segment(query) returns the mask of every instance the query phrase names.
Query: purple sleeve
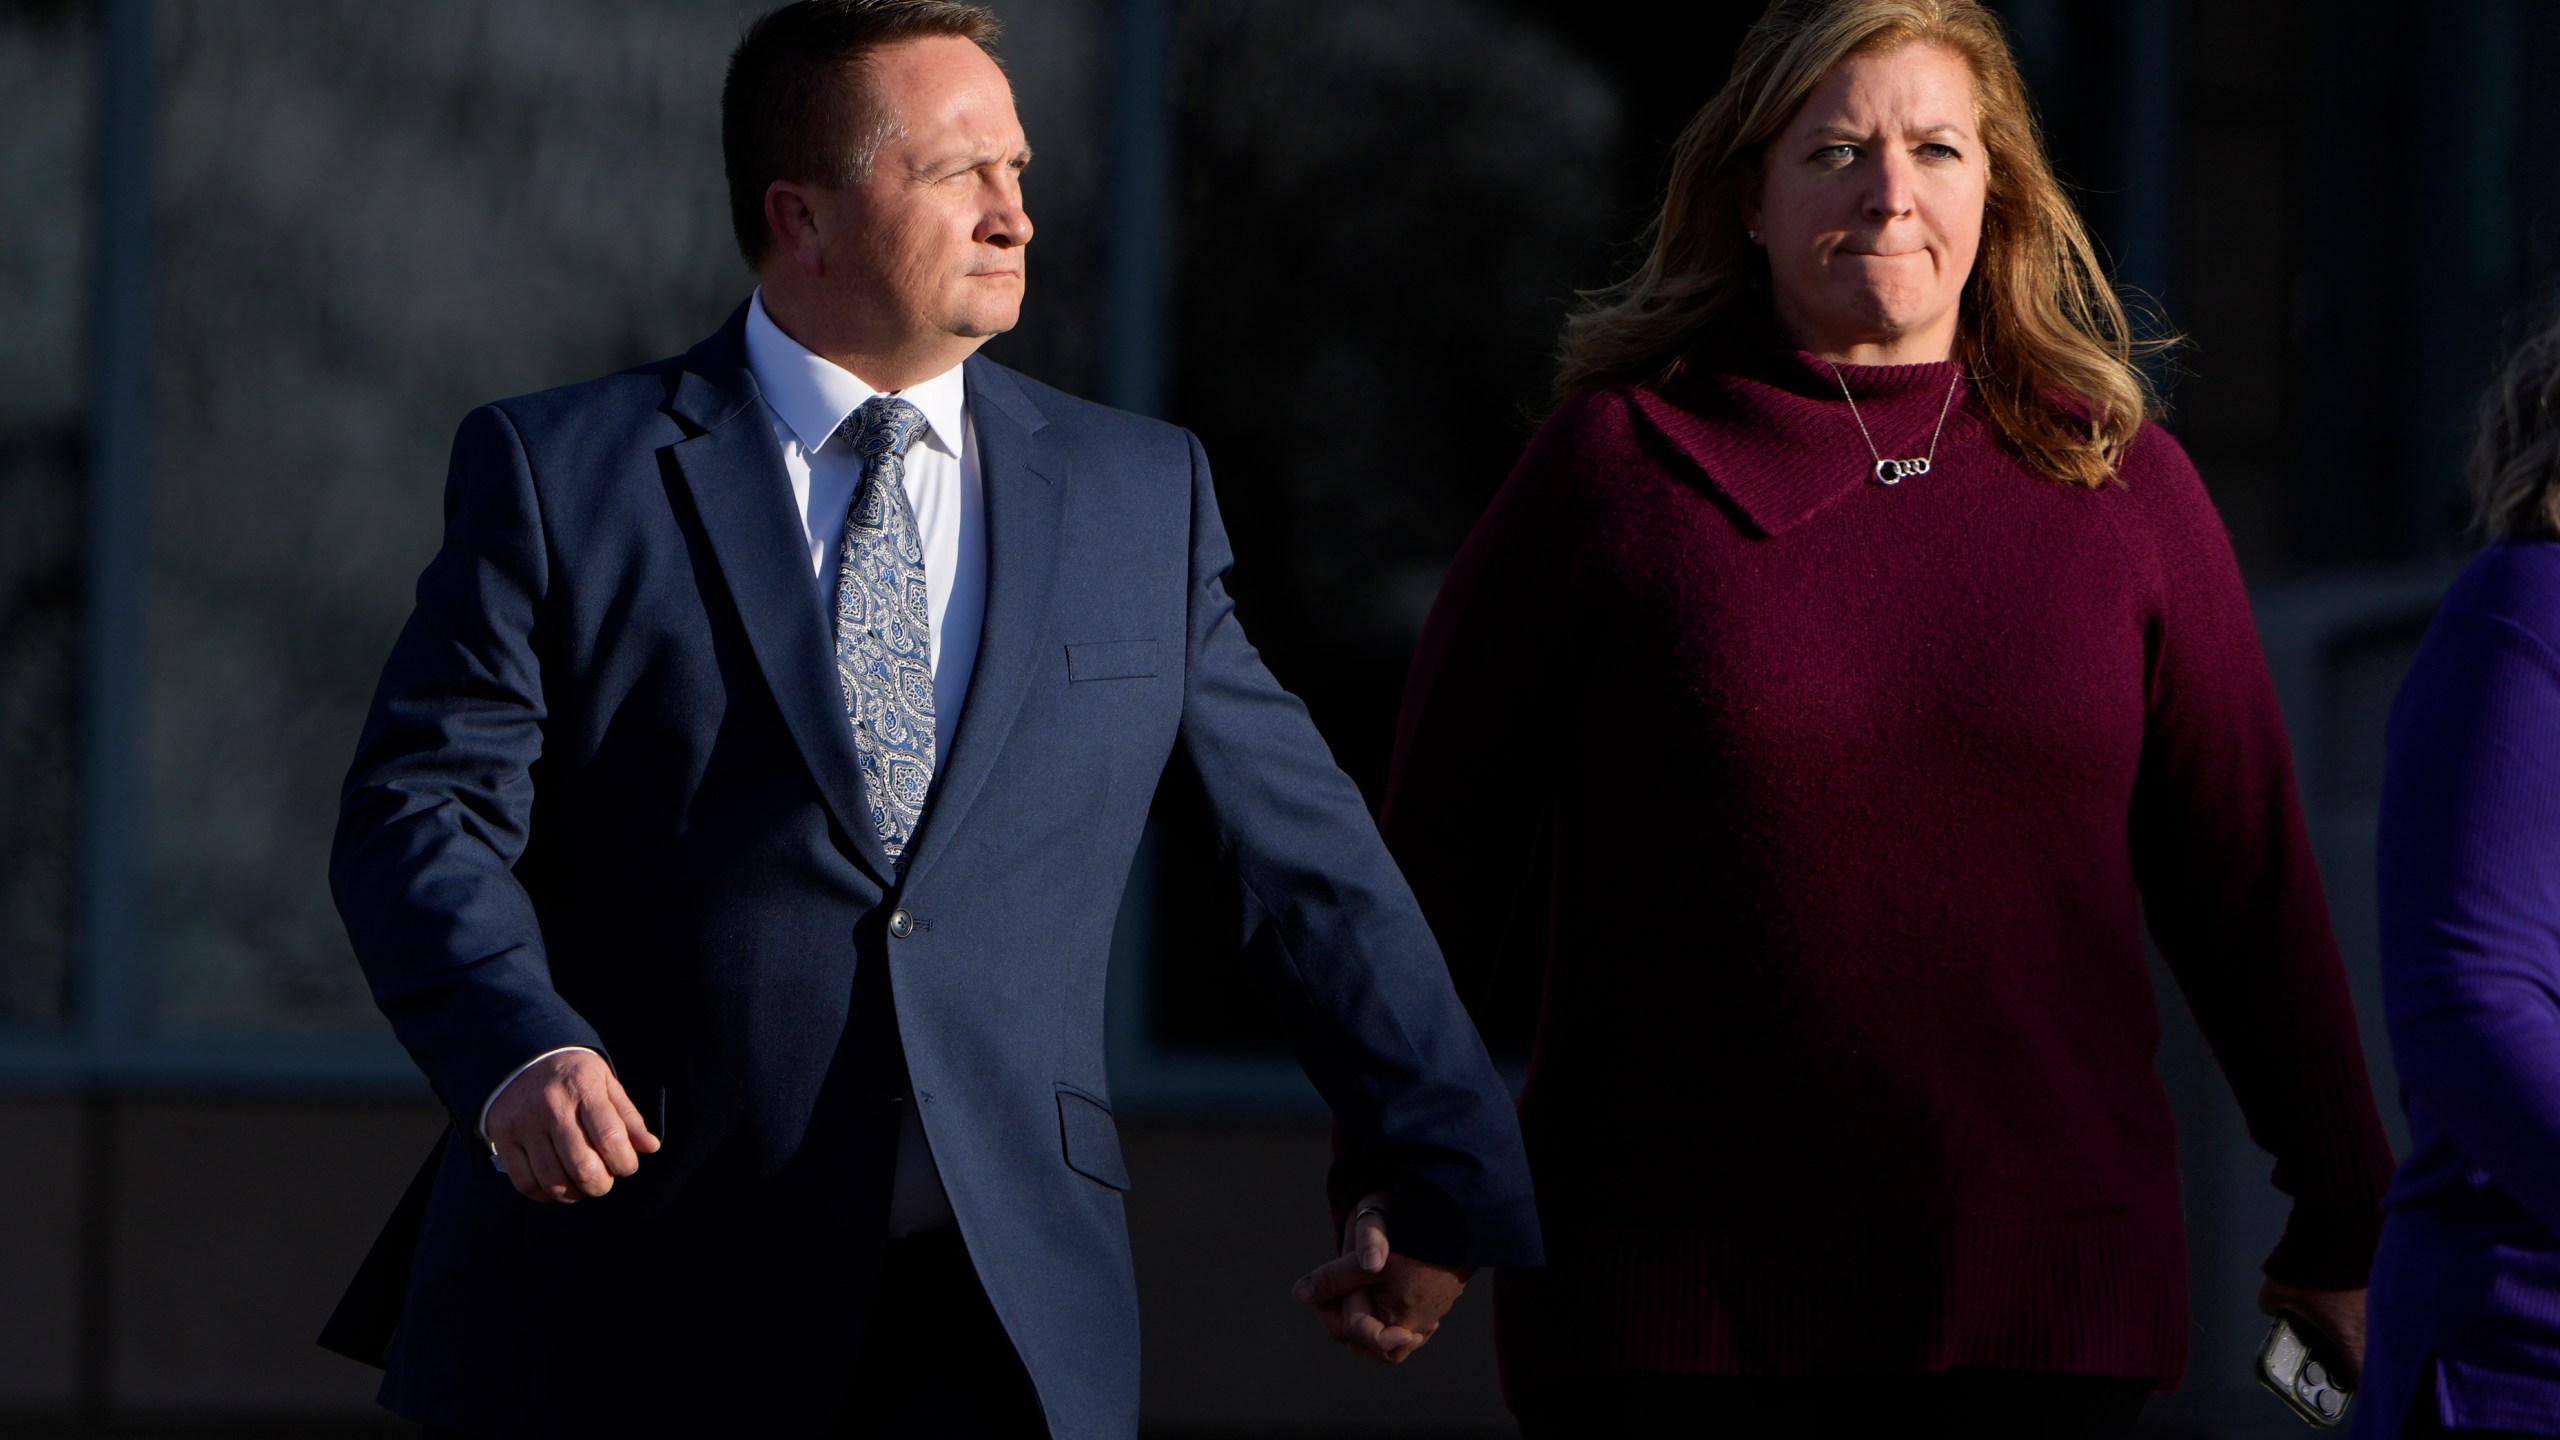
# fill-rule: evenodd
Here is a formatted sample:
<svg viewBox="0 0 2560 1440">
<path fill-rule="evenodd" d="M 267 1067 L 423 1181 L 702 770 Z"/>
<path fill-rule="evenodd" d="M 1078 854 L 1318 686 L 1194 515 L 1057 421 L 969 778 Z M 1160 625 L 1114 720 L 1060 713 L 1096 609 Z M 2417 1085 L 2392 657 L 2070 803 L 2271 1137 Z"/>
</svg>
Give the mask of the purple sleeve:
<svg viewBox="0 0 2560 1440">
<path fill-rule="evenodd" d="M 2382 965 L 2391 1040 L 2410 1109 L 2441 1127 L 2459 1151 L 2546 1226 L 2560 1232 L 2560 654 L 2517 621 L 2449 603 L 2432 628 L 2399 694 L 2390 727 L 2377 856 Z"/>
</svg>

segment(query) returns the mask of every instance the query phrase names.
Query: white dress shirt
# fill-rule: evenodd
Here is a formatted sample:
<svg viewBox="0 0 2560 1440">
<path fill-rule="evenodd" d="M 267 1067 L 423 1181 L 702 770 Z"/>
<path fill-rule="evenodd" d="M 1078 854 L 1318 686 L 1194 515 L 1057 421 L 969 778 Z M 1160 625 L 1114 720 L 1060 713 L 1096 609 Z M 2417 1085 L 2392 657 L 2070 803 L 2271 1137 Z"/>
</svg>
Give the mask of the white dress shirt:
<svg viewBox="0 0 2560 1440">
<path fill-rule="evenodd" d="M 983 620 L 986 582 L 984 499 L 976 442 L 967 411 L 963 370 L 958 366 L 899 393 L 923 413 L 929 429 L 912 443 L 905 457 L 904 481 L 924 550 L 932 642 L 937 770 L 948 756 L 975 663 Z M 839 546 L 847 513 L 862 472 L 862 461 L 835 434 L 841 423 L 879 392 L 848 371 L 811 352 L 782 332 L 765 312 L 759 291 L 751 301 L 744 331 L 748 365 L 766 399 L 823 601 L 832 615 Z"/>
<path fill-rule="evenodd" d="M 974 668 L 984 616 L 987 572 L 983 484 L 961 366 L 896 393 L 920 409 L 928 427 L 905 452 L 904 483 L 923 545 L 932 643 L 937 771 L 947 760 Z M 880 391 L 787 336 L 767 315 L 759 291 L 751 299 L 744 328 L 747 365 L 764 396 L 804 534 L 819 602 L 831 619 L 842 532 L 863 465 L 836 433 L 844 421 Z M 901 1236 L 950 1224 L 953 1218 L 913 1100 L 904 1100 L 888 1231 Z M 482 1106 L 479 1129 L 485 1141 L 489 1108 L 509 1083 L 545 1058 L 585 1047 L 570 1045 L 533 1057 L 499 1083 Z"/>
</svg>

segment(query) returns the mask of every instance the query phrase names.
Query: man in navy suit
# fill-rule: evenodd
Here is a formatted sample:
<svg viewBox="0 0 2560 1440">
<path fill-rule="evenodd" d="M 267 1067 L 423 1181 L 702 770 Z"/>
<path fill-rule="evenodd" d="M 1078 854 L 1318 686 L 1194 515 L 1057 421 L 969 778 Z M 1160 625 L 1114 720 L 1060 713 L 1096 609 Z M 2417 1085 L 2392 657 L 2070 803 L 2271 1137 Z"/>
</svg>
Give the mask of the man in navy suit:
<svg viewBox="0 0 2560 1440">
<path fill-rule="evenodd" d="M 1016 320 L 1031 229 L 1019 181 L 1029 158 L 983 8 L 931 0 L 805 0 L 760 20 L 734 54 L 722 107 L 734 223 L 760 287 L 721 330 L 679 359 L 474 411 L 454 445 L 443 543 L 386 669 L 345 790 L 332 884 L 375 996 L 456 1120 L 323 1341 L 388 1365 L 384 1403 L 448 1433 L 521 1437 L 747 1425 L 775 1434 L 1121 1436 L 1136 1430 L 1136 1319 L 1103 1048 L 1104 966 L 1117 903 L 1159 775 L 1177 753 L 1196 770 L 1297 1051 L 1339 1122 L 1333 1204 L 1352 1219 L 1347 1251 L 1299 1285 L 1340 1339 L 1393 1360 L 1426 1339 L 1472 1267 L 1538 1260 L 1530 1187 L 1507 1098 L 1355 790 L 1246 641 L 1221 581 L 1230 559 L 1199 444 L 1180 429 L 1079 401 L 973 355 Z"/>
</svg>

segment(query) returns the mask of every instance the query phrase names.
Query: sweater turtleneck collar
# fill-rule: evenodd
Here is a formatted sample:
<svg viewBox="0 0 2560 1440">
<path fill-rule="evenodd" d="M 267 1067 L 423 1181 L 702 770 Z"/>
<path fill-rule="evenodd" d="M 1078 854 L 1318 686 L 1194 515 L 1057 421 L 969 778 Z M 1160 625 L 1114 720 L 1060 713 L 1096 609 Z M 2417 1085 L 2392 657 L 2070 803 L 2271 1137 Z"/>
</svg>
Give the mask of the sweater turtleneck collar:
<svg viewBox="0 0 2560 1440">
<path fill-rule="evenodd" d="M 1772 339 L 1719 357 L 1660 390 L 1638 386 L 1632 393 L 1637 410 L 1673 447 L 1692 460 L 1761 534 L 1773 537 L 1861 487 L 1874 483 L 1874 460 L 1858 420 L 1886 459 L 1924 455 L 1944 406 L 1948 429 L 1938 446 L 1941 459 L 1956 436 L 1969 391 L 1954 360 L 1908 365 L 1839 365 Z"/>
</svg>

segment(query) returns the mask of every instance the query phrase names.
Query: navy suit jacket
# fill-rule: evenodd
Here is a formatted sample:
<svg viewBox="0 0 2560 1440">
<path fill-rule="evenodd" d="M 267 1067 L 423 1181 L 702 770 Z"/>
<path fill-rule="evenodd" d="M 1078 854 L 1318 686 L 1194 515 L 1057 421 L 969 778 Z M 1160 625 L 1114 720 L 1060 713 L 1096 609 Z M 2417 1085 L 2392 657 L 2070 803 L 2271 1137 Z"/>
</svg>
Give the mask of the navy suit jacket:
<svg viewBox="0 0 2560 1440">
<path fill-rule="evenodd" d="M 387 1362 L 384 1402 L 411 1418 L 496 1437 L 754 1417 L 784 1433 L 821 1431 L 842 1407 L 880 1247 L 899 1092 L 912 1093 L 969 1250 L 1059 1436 L 1131 1436 L 1137 1425 L 1137 1323 L 1104 1048 L 1104 975 L 1116 909 L 1158 778 L 1178 749 L 1199 772 L 1219 846 L 1258 921 L 1269 990 L 1343 1137 L 1336 1190 L 1391 1190 L 1398 1248 L 1445 1264 L 1528 1264 L 1540 1258 L 1531 1190 L 1509 1101 L 1355 788 L 1247 642 L 1221 580 L 1231 561 L 1200 446 L 1185 430 L 1074 399 L 978 357 L 965 370 L 986 495 L 988 599 L 975 676 L 902 874 L 885 860 L 864 812 L 832 643 L 768 411 L 744 362 L 743 312 L 682 358 L 473 411 L 454 444 L 443 541 L 384 674 L 344 792 L 331 881 L 377 1002 L 458 1122 L 359 1283 L 388 1291 L 371 1333 L 330 1341 Z M 568 1207 L 526 1202 L 467 1137 L 491 1088 L 535 1053 L 571 1044 L 603 1051 L 666 1144 L 606 1198 Z"/>
</svg>

